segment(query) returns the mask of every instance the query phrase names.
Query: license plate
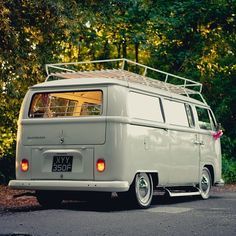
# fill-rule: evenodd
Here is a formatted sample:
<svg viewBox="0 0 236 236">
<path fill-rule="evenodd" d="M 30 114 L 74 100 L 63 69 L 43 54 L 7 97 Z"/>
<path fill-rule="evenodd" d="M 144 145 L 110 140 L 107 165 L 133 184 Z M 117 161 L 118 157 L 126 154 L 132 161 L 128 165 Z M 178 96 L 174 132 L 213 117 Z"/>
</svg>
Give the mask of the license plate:
<svg viewBox="0 0 236 236">
<path fill-rule="evenodd" d="M 71 172 L 72 170 L 73 156 L 55 156 L 53 157 L 52 172 Z"/>
</svg>

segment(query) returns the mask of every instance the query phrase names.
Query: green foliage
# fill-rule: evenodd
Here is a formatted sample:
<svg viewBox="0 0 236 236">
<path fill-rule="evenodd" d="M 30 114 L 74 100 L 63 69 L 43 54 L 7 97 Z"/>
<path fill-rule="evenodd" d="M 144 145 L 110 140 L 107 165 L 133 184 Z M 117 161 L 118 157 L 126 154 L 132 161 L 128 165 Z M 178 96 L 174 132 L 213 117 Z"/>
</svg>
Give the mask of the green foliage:
<svg viewBox="0 0 236 236">
<path fill-rule="evenodd" d="M 12 155 L 6 155 L 0 158 L 0 184 L 7 184 L 9 181 L 10 180 L 15 178 L 15 160 Z"/>
<path fill-rule="evenodd" d="M 47 63 L 97 59 L 126 57 L 172 73 L 176 73 L 203 83 L 204 95 L 214 111 L 218 121 L 222 123 L 225 133 L 222 139 L 222 150 L 225 155 L 235 161 L 236 157 L 236 61 L 235 20 L 236 4 L 235 0 L 207 1 L 190 0 L 170 1 L 162 0 L 158 1 L 150 0 L 107 0 L 101 1 L 91 0 L 87 1 L 63 0 L 54 1 L 50 0 L 0 0 L 0 130 L 0 159 L 6 162 L 15 157 L 15 145 L 17 126 L 17 120 L 22 100 L 29 86 L 43 81 L 45 77 L 44 65 Z M 5 171 L 2 163 L 0 167 L 1 175 L 12 175 Z"/>
<path fill-rule="evenodd" d="M 232 158 L 228 158 L 225 156 L 223 156 L 222 163 L 222 168 L 224 181 L 228 183 L 235 183 L 236 181 L 236 164 L 235 160 L 230 159 Z"/>
</svg>

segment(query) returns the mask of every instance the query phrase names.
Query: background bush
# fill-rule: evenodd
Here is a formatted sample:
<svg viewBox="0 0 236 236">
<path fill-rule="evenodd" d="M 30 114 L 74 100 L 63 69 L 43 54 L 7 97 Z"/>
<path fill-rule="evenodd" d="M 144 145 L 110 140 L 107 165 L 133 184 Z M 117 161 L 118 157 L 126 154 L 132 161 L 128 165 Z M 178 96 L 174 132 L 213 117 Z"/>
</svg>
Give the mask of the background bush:
<svg viewBox="0 0 236 236">
<path fill-rule="evenodd" d="M 236 162 L 230 158 L 224 156 L 222 160 L 222 164 L 223 178 L 226 183 L 235 183 L 236 181 Z"/>
</svg>

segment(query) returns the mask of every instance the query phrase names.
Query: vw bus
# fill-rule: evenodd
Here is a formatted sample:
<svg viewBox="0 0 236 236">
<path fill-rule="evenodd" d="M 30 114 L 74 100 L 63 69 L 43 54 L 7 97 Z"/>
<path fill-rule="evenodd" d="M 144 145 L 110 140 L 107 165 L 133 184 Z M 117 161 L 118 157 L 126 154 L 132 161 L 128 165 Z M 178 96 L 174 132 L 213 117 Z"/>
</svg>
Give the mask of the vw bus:
<svg viewBox="0 0 236 236">
<path fill-rule="evenodd" d="M 98 196 L 110 197 L 113 192 L 126 201 L 139 207 L 146 208 L 150 206 L 154 190 L 161 189 L 171 196 L 180 196 L 199 195 L 204 199 L 209 198 L 212 185 L 222 185 L 221 172 L 221 153 L 220 140 L 217 136 L 218 128 L 213 112 L 201 95 L 202 85 L 197 82 L 149 67 L 126 59 L 115 59 L 99 61 L 55 64 L 45 65 L 48 75 L 45 82 L 31 87 L 25 96 L 20 113 L 18 128 L 16 160 L 16 180 L 10 181 L 9 186 L 15 189 L 35 190 L 39 203 L 44 206 L 57 206 L 66 197 L 66 193 L 73 195 L 89 193 L 94 197 Z M 104 69 L 104 64 L 109 64 L 108 69 Z M 96 67 L 91 66 L 100 64 Z"/>
</svg>

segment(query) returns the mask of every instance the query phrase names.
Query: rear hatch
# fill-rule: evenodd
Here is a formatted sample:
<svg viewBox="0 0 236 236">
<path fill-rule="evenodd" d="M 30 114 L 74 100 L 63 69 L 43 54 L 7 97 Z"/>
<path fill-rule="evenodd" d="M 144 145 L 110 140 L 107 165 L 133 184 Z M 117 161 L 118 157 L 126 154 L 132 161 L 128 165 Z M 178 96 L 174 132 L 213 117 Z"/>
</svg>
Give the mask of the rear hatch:
<svg viewBox="0 0 236 236">
<path fill-rule="evenodd" d="M 92 180 L 94 175 L 94 149 L 95 145 L 101 145 L 105 143 L 105 135 L 106 127 L 104 97 L 105 89 L 94 90 L 85 89 L 77 91 L 43 92 L 35 92 L 32 97 L 27 118 L 22 120 L 22 141 L 23 145 L 30 149 L 31 155 L 31 179 L 60 179 L 83 180 Z"/>
</svg>

